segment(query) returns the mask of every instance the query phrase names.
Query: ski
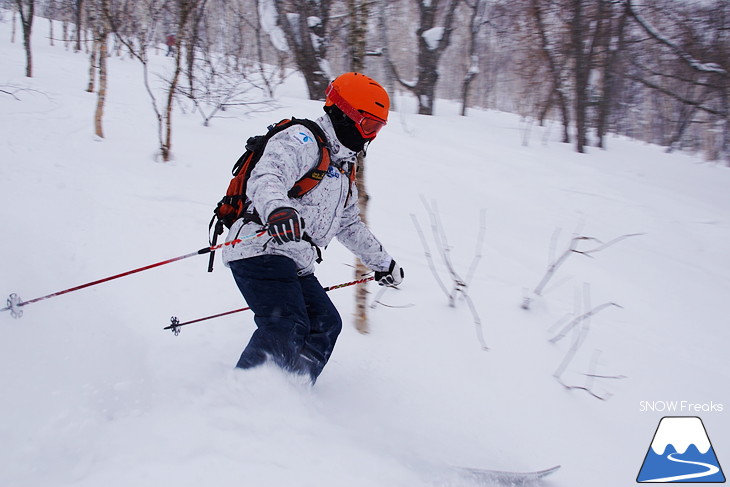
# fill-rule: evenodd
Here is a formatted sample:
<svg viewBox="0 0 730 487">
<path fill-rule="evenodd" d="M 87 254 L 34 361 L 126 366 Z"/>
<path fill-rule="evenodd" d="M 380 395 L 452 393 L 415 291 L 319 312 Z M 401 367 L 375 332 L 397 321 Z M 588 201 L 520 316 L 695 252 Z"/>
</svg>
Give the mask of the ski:
<svg viewBox="0 0 730 487">
<path fill-rule="evenodd" d="M 457 470 L 461 475 L 479 483 L 494 483 L 513 486 L 526 484 L 538 481 L 544 477 L 551 474 L 560 469 L 561 465 L 557 465 L 550 468 L 529 472 L 502 471 L 476 468 L 457 467 Z"/>
</svg>

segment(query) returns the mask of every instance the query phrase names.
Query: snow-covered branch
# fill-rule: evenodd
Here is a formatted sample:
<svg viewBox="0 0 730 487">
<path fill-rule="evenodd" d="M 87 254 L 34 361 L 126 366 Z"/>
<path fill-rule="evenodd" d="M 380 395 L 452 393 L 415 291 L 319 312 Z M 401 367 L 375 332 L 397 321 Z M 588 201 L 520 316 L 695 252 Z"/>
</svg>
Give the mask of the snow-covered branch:
<svg viewBox="0 0 730 487">
<path fill-rule="evenodd" d="M 667 47 L 688 65 L 693 69 L 697 71 L 708 73 L 718 74 L 724 77 L 728 77 L 728 72 L 716 63 L 705 63 L 695 58 L 684 50 L 671 40 L 663 35 L 638 14 L 632 4 L 632 0 L 627 0 L 627 4 L 630 14 L 648 35 L 654 39 Z"/>
</svg>

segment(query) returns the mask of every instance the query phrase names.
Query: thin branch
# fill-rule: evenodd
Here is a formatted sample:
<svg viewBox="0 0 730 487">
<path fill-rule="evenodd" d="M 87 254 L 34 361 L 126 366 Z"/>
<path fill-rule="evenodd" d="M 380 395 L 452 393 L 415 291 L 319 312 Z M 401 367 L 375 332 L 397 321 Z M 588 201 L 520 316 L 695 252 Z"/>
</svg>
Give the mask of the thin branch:
<svg viewBox="0 0 730 487">
<path fill-rule="evenodd" d="M 27 92 L 30 93 L 34 93 L 43 95 L 49 98 L 47 94 L 40 91 L 29 88 L 21 88 L 13 86 L 7 86 L 0 89 L 0 93 L 8 95 L 18 101 L 22 101 L 20 97 L 16 94 Z M 11 89 L 13 91 L 7 91 Z"/>
<path fill-rule="evenodd" d="M 622 305 L 612 302 L 606 302 L 575 318 L 570 322 L 564 326 L 558 334 L 549 340 L 552 343 L 556 343 L 564 338 L 568 332 L 583 321 L 586 320 L 607 308 L 613 306 L 623 309 Z"/>
<path fill-rule="evenodd" d="M 637 236 L 641 236 L 646 234 L 643 233 L 636 233 L 632 234 L 627 234 L 619 236 L 608 242 L 604 244 L 600 240 L 593 238 L 584 238 L 587 240 L 593 240 L 599 242 L 601 245 L 593 249 L 582 251 L 574 250 L 574 252 L 585 255 L 587 255 L 601 251 L 627 238 Z"/>
<path fill-rule="evenodd" d="M 477 242 L 476 253 L 471 265 L 467 281 L 463 280 L 456 272 L 450 257 L 450 249 L 445 231 L 438 213 L 435 202 L 431 207 L 421 195 L 422 201 L 429 215 L 434 239 L 441 251 L 441 255 L 452 280 L 454 284 L 453 290 L 449 292 L 446 286 L 439 276 L 434 264 L 426 238 L 415 215 L 411 216 L 425 250 L 426 255 L 429 266 L 440 287 L 448 297 L 450 306 L 455 308 L 456 298 L 459 293 L 463 296 L 473 316 L 476 334 L 482 350 L 489 350 L 485 340 L 481 320 L 475 306 L 468 293 L 468 282 L 472 278 L 477 265 L 480 260 L 485 231 L 485 213 L 482 209 L 480 218 L 482 222 Z"/>
<path fill-rule="evenodd" d="M 404 305 L 393 305 L 382 302 L 381 300 L 387 290 L 392 289 L 396 290 L 400 290 L 399 288 L 395 287 L 382 286 L 376 295 L 375 299 L 373 301 L 370 306 L 371 310 L 372 309 L 376 308 L 378 304 L 390 308 L 399 308 L 401 309 L 413 307 L 415 305 L 412 303 Z"/>
<path fill-rule="evenodd" d="M 726 112 L 724 111 L 716 110 L 703 105 L 702 103 L 690 100 L 675 93 L 656 84 L 637 76 L 628 74 L 627 77 L 632 80 L 640 83 L 650 88 L 670 97 L 686 105 L 693 106 L 702 111 L 721 117 L 726 117 Z"/>
<path fill-rule="evenodd" d="M 482 209 L 480 212 L 480 225 L 475 252 L 475 255 L 470 266 L 465 281 L 466 285 L 470 285 L 477 267 L 482 257 L 483 244 L 486 231 L 486 211 Z"/>
<path fill-rule="evenodd" d="M 541 280 L 533 290 L 533 294 L 540 297 L 545 287 L 552 278 L 558 269 L 567 259 L 573 253 L 575 253 L 591 257 L 591 254 L 601 251 L 627 238 L 642 235 L 644 233 L 635 233 L 620 236 L 606 243 L 603 242 L 597 238 L 577 235 L 572 238 L 568 247 L 554 262 L 550 264 Z M 584 250 L 578 250 L 578 244 L 583 241 L 592 241 L 598 244 L 595 248 Z M 530 306 L 531 300 L 530 296 L 526 295 L 521 306 L 524 309 L 528 310 Z"/>
<path fill-rule="evenodd" d="M 462 291 L 464 297 L 474 318 L 475 330 L 478 340 L 481 346 L 482 350 L 487 351 L 489 350 L 489 347 L 487 346 L 480 318 L 478 314 L 475 306 L 472 300 L 468 294 Z"/>
<path fill-rule="evenodd" d="M 440 278 L 434 264 L 427 241 L 418 221 L 415 215 L 411 214 L 412 219 L 423 245 L 426 258 L 429 266 L 437 282 L 448 298 L 450 294 L 442 280 Z"/>
<path fill-rule="evenodd" d="M 15 92 L 10 92 L 3 89 L 0 89 L 0 93 L 3 93 L 8 95 L 14 98 L 15 100 L 20 101 L 20 98 L 14 93 L 17 93 L 17 89 Z"/>
<path fill-rule="evenodd" d="M 565 388 L 569 390 L 577 389 L 585 391 L 595 398 L 602 400 L 606 400 L 610 398 L 612 394 L 602 395 L 595 393 L 593 389 L 594 379 L 604 377 L 596 374 L 595 370 L 597 366 L 600 350 L 595 352 L 589 366 L 588 374 L 584 374 L 586 381 L 584 386 L 568 385 L 562 378 L 562 376 L 569 365 L 573 360 L 585 341 L 588 335 L 590 327 L 590 320 L 592 316 L 609 306 L 613 306 L 622 307 L 614 303 L 607 303 L 596 307 L 576 318 L 563 328 L 557 336 L 550 340 L 553 343 L 564 337 L 567 332 L 581 324 L 580 328 L 576 333 L 573 342 L 555 371 L 552 376 Z M 584 306 L 590 308 L 590 289 L 588 284 L 584 284 L 583 294 Z M 618 378 L 622 376 L 615 376 L 611 378 Z"/>
</svg>

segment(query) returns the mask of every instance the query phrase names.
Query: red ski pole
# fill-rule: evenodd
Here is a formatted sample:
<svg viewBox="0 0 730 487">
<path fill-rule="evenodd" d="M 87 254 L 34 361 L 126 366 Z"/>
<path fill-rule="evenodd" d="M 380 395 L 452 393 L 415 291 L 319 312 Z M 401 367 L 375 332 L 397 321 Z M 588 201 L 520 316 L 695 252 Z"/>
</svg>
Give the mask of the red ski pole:
<svg viewBox="0 0 730 487">
<path fill-rule="evenodd" d="M 251 309 L 249 307 L 245 307 L 243 308 L 237 309 L 200 318 L 186 322 L 180 323 L 178 318 L 173 316 L 170 320 L 171 324 L 163 328 L 163 329 L 172 331 L 176 337 L 180 332 L 179 328 L 183 326 L 224 316 Z M 325 292 L 367 282 L 372 280 L 375 278 L 371 276 L 366 278 L 323 288 Z"/>
<path fill-rule="evenodd" d="M 7 307 L 0 309 L 0 312 L 11 310 L 11 315 L 15 318 L 20 318 L 24 312 L 20 308 L 27 305 L 82 289 L 150 269 L 198 255 L 203 255 L 214 251 L 228 245 L 234 245 L 250 238 L 258 237 L 266 233 L 266 229 L 257 233 L 235 239 L 231 241 L 209 247 L 203 248 L 195 252 L 162 261 L 118 274 L 76 286 L 71 288 L 56 292 L 47 295 L 24 301 L 15 293 L 11 294 L 7 300 Z"/>
</svg>

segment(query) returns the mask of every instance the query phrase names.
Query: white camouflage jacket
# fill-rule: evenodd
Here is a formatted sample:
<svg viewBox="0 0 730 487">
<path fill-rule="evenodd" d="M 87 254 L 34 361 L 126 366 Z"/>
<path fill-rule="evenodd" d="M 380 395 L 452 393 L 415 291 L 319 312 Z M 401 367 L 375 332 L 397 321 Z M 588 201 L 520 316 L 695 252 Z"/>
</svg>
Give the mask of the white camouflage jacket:
<svg viewBox="0 0 730 487">
<path fill-rule="evenodd" d="M 335 237 L 372 270 L 387 271 L 392 258 L 361 220 L 359 215 L 357 186 L 353 183 L 350 193 L 350 167 L 356 160 L 356 153 L 343 146 L 336 137 L 334 129 L 328 116 L 324 115 L 315 121 L 324 130 L 329 142 L 331 162 L 327 175 L 315 188 L 299 198 L 288 198 L 288 190 L 318 162 L 318 147 L 313 134 L 302 125 L 293 125 L 270 139 L 261 158 L 254 167 L 247 185 L 247 195 L 264 223 L 273 210 L 286 206 L 296 208 L 305 223 L 305 231 L 316 245 L 323 248 Z M 267 254 L 282 255 L 296 261 L 299 276 L 314 273 L 314 263 L 317 256 L 316 249 L 306 241 L 277 244 L 265 234 L 223 247 L 222 258 L 226 266 L 232 261 Z M 227 237 L 227 242 L 256 233 L 262 228 L 259 224 L 238 219 L 232 226 Z"/>
</svg>

